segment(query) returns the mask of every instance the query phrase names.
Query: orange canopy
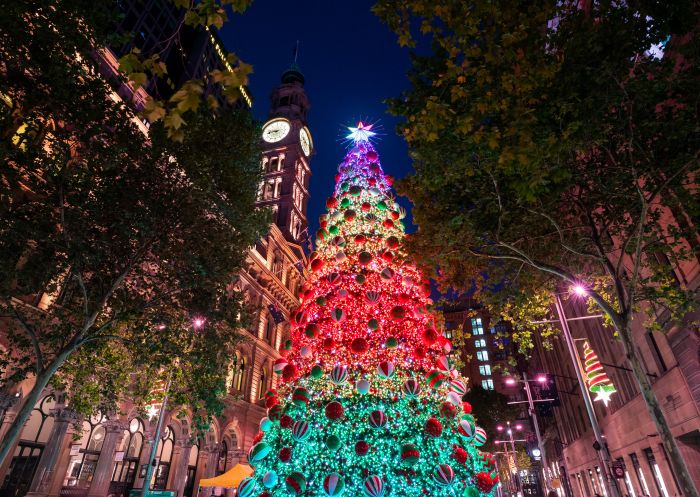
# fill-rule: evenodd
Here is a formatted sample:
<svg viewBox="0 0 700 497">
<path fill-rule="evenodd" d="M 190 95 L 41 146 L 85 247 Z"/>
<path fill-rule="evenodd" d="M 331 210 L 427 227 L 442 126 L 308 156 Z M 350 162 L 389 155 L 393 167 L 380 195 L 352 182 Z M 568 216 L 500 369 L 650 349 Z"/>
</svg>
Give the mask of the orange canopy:
<svg viewBox="0 0 700 497">
<path fill-rule="evenodd" d="M 245 478 L 253 474 L 253 469 L 248 465 L 242 464 L 238 464 L 223 474 L 213 478 L 204 479 L 200 480 L 199 485 L 201 487 L 212 487 L 237 488 L 241 481 Z"/>
</svg>

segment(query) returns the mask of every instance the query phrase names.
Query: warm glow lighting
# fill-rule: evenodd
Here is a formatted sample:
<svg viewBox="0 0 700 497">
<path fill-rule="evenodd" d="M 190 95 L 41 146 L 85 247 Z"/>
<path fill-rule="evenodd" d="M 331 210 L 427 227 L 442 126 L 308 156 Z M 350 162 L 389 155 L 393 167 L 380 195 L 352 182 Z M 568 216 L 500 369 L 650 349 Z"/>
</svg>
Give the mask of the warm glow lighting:
<svg viewBox="0 0 700 497">
<path fill-rule="evenodd" d="M 192 323 L 195 329 L 198 329 L 202 327 L 205 323 L 205 319 L 200 317 L 197 317 L 193 319 Z"/>
<path fill-rule="evenodd" d="M 515 427 L 516 430 L 522 430 L 523 427 L 522 424 L 516 424 Z"/>
<path fill-rule="evenodd" d="M 502 432 L 504 428 L 502 427 L 504 426 L 499 425 L 496 427 L 497 431 Z"/>
<path fill-rule="evenodd" d="M 367 142 L 372 137 L 377 134 L 371 130 L 373 126 L 372 124 L 366 124 L 360 121 L 356 127 L 349 127 L 350 133 L 346 138 L 352 140 L 357 143 L 358 142 Z"/>
<path fill-rule="evenodd" d="M 573 294 L 574 292 L 577 296 L 582 297 L 587 295 L 587 290 L 584 286 L 580 284 L 577 284 L 572 287 Z"/>
<path fill-rule="evenodd" d="M 516 384 L 516 380 L 512 378 L 506 378 L 505 381 L 506 385 L 512 386 Z"/>
<path fill-rule="evenodd" d="M 541 375 L 537 377 L 536 381 L 540 383 L 546 383 L 547 381 L 547 377 L 545 375 Z"/>
</svg>

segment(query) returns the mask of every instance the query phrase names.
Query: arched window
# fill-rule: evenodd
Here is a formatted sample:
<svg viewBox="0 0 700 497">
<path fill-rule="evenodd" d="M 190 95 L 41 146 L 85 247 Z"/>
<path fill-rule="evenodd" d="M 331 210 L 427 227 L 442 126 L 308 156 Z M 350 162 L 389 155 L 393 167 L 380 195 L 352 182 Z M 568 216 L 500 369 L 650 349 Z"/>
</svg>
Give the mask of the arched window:
<svg viewBox="0 0 700 497">
<path fill-rule="evenodd" d="M 195 492 L 194 485 L 196 472 L 199 461 L 199 442 L 191 447 L 188 462 L 188 470 L 186 482 L 185 487 L 183 494 L 184 497 L 195 497 Z"/>
<path fill-rule="evenodd" d="M 217 465 L 217 475 L 223 474 L 226 470 L 226 465 L 228 453 L 228 446 L 226 441 L 222 441 L 220 447 L 218 460 Z"/>
<path fill-rule="evenodd" d="M 156 456 L 159 463 L 154 473 L 155 480 L 152 488 L 161 490 L 165 489 L 167 484 L 173 452 L 174 444 L 175 440 L 173 426 L 168 426 L 162 435 L 156 452 Z"/>
<path fill-rule="evenodd" d="M 266 317 L 265 339 L 268 343 L 273 344 L 273 340 L 275 335 L 276 324 L 272 315 L 269 312 Z"/>
<path fill-rule="evenodd" d="M 138 469 L 138 465 L 142 451 L 144 438 L 143 434 L 144 430 L 143 424 L 139 418 L 133 418 L 129 423 L 128 429 L 124 431 L 121 442 L 117 452 L 123 453 L 122 460 L 115 463 L 109 494 L 118 495 L 128 495 L 129 491 L 133 486 Z"/>
<path fill-rule="evenodd" d="M 14 452 L 14 456 L 8 473 L 5 478 L 5 482 L 0 490 L 6 495 L 26 495 L 45 445 L 53 428 L 54 420 L 50 413 L 52 409 L 56 407 L 56 398 L 52 395 L 48 395 L 36 404 L 21 434 L 19 442 Z"/>
<path fill-rule="evenodd" d="M 236 391 L 240 392 L 243 390 L 245 377 L 246 361 L 242 354 L 238 351 L 234 354 L 233 369 L 233 373 L 232 377 L 231 388 Z"/>
<path fill-rule="evenodd" d="M 82 436 L 80 440 L 80 447 L 76 454 L 71 456 L 69 463 L 64 486 L 72 487 L 87 488 L 92 480 L 97 464 L 104 440 L 106 432 L 102 424 L 107 418 L 99 413 L 82 423 Z"/>
<path fill-rule="evenodd" d="M 264 395 L 268 388 L 269 376 L 267 369 L 267 366 L 262 366 L 260 374 L 258 398 L 263 399 Z"/>
</svg>

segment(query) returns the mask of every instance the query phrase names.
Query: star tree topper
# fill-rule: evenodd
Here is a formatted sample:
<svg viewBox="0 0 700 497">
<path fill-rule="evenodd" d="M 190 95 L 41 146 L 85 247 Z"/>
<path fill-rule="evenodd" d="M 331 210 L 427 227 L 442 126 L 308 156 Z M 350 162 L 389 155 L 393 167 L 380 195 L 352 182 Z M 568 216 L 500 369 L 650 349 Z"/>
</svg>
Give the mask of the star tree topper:
<svg viewBox="0 0 700 497">
<path fill-rule="evenodd" d="M 373 124 L 366 124 L 360 121 L 356 127 L 349 127 L 350 133 L 346 138 L 355 142 L 369 141 L 370 138 L 376 135 L 377 132 L 371 131 Z"/>
</svg>

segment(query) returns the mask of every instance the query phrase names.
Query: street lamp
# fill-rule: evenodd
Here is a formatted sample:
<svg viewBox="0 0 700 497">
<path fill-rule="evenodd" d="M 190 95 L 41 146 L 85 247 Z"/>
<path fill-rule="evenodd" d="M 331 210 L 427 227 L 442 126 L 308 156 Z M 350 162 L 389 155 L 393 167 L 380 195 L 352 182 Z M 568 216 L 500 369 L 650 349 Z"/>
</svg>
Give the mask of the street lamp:
<svg viewBox="0 0 700 497">
<path fill-rule="evenodd" d="M 528 409 L 528 413 L 531 417 L 535 431 L 539 452 L 541 456 L 543 480 L 545 488 L 549 488 L 549 480 L 547 476 L 547 470 L 548 468 L 544 446 L 542 442 L 537 416 L 531 390 L 530 385 L 530 381 L 535 381 L 541 383 L 546 382 L 547 378 L 543 375 L 539 375 L 535 380 L 529 380 L 526 373 L 523 373 L 523 379 L 521 380 L 510 377 L 505 380 L 506 384 L 511 386 L 517 383 L 522 383 L 527 396 Z M 509 402 L 509 404 L 520 403 L 517 401 L 515 402 Z M 532 452 L 534 457 L 539 457 Z"/>
<path fill-rule="evenodd" d="M 583 368 L 580 361 L 569 326 L 569 320 L 566 316 L 560 294 L 554 292 L 555 302 L 555 307 L 559 323 L 565 339 L 569 353 L 573 362 L 577 380 L 579 384 L 587 413 L 591 424 L 596 441 L 594 447 L 599 456 L 608 486 L 611 497 L 620 497 L 619 489 L 616 482 L 610 474 L 611 458 L 608 447 L 604 440 L 586 384 L 582 374 Z M 583 285 L 577 284 L 572 288 L 572 292 L 577 295 L 583 297 L 587 295 L 587 290 Z M 591 315 L 576 319 L 590 319 L 602 317 L 599 315 Z"/>
<path fill-rule="evenodd" d="M 510 421 L 507 421 L 505 427 L 500 424 L 495 427 L 498 432 L 503 432 L 505 431 L 508 436 L 508 440 L 495 440 L 495 444 L 502 444 L 505 450 L 506 460 L 509 461 L 509 469 L 508 473 L 510 482 L 509 486 L 512 493 L 518 493 L 520 489 L 519 486 L 519 470 L 517 464 L 517 454 L 515 448 L 515 442 L 524 442 L 527 440 L 521 439 L 514 439 Z M 510 463 L 510 454 L 508 450 L 508 442 L 511 446 L 512 458 L 512 469 Z M 522 425 L 518 423 L 513 427 L 518 431 L 522 429 Z"/>
</svg>

